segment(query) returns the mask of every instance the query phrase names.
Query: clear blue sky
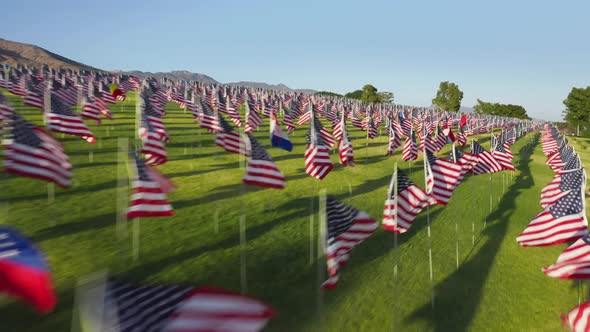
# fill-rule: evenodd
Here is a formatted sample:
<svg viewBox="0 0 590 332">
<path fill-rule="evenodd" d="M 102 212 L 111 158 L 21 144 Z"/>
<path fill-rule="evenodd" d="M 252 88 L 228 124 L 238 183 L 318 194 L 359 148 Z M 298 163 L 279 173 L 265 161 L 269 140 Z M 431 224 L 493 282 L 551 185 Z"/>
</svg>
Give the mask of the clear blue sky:
<svg viewBox="0 0 590 332">
<path fill-rule="evenodd" d="M 397 104 L 429 105 L 440 81 L 448 80 L 457 83 L 464 92 L 463 106 L 473 106 L 477 98 L 490 101 L 523 105 L 533 117 L 556 120 L 561 117 L 562 101 L 573 86 L 590 86 L 590 1 L 359 1 L 259 1 L 255 0 L 161 1 L 84 1 L 6 0 L 0 7 L 0 38 L 35 44 L 75 60 L 104 69 L 163 71 L 183 69 L 207 74 L 221 82 L 246 80 L 285 84 L 291 87 L 347 92 L 372 82 L 379 90 L 394 91 Z"/>
</svg>

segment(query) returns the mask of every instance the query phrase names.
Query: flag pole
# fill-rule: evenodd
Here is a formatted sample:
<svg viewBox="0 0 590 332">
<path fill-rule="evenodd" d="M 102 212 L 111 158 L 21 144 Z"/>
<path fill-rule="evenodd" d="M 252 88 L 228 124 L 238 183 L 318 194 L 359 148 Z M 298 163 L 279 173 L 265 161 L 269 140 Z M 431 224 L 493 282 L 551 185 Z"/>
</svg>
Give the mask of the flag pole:
<svg viewBox="0 0 590 332">
<path fill-rule="evenodd" d="M 126 213 L 128 194 L 128 168 L 129 142 L 129 138 L 125 137 L 119 137 L 117 141 L 118 148 L 117 159 L 117 172 L 116 209 L 117 209 L 116 216 L 116 233 L 119 244 L 119 255 L 122 266 L 125 264 L 123 252 L 126 250 L 123 245 L 123 241 L 127 236 L 127 217 Z"/>
<path fill-rule="evenodd" d="M 394 198 L 394 219 L 394 278 L 393 311 L 394 312 L 393 319 L 393 330 L 397 332 L 397 319 L 399 314 L 398 305 L 398 295 L 397 297 L 398 285 L 398 185 L 397 181 L 398 175 L 398 165 L 397 160 L 394 164 L 394 172 L 391 184 L 393 186 Z"/>
<path fill-rule="evenodd" d="M 432 254 L 432 244 L 431 229 L 431 225 L 429 205 L 428 204 L 426 208 L 427 224 L 428 248 L 429 256 L 429 275 L 431 287 L 431 305 L 434 310 L 434 281 L 433 277 Z M 427 187 L 427 170 L 426 151 L 428 149 L 424 145 L 423 161 L 424 175 L 424 186 Z"/>
<path fill-rule="evenodd" d="M 455 201 L 454 203 L 455 217 L 455 236 L 456 266 L 457 270 L 459 267 L 459 241 L 458 210 L 458 203 L 457 205 Z M 455 143 L 453 141 L 452 145 L 452 149 L 453 159 L 455 163 L 457 163 L 457 159 L 455 147 Z"/>
<path fill-rule="evenodd" d="M 246 189 L 245 184 L 242 180 L 240 194 L 241 199 L 240 204 L 240 280 L 240 284 L 241 294 L 243 295 L 247 293 L 247 255 L 246 218 L 244 204 Z M 251 151 L 250 139 L 241 129 L 240 132 L 243 142 L 245 143 L 240 145 L 240 149 L 239 160 L 240 168 L 243 173 L 246 172 L 246 154 Z"/>
<path fill-rule="evenodd" d="M 318 231 L 317 264 L 317 283 L 319 287 L 318 291 L 317 306 L 317 311 L 319 326 L 319 330 L 322 331 L 324 323 L 323 316 L 324 291 L 322 286 L 325 278 L 326 235 L 327 231 L 327 191 L 325 187 L 319 190 L 318 196 L 319 200 L 318 208 L 319 212 L 318 221 Z"/>
<path fill-rule="evenodd" d="M 55 184 L 52 182 L 47 182 L 47 202 L 48 208 L 50 212 L 50 225 L 55 227 L 56 223 L 56 219 L 54 206 L 55 196 Z M 44 115 L 43 117 L 44 125 L 47 126 L 47 117 L 51 109 L 51 95 L 52 83 L 48 78 L 48 80 L 44 94 Z"/>
<path fill-rule="evenodd" d="M 142 86 L 139 91 L 139 95 L 136 99 L 135 129 L 135 140 L 134 144 L 135 148 L 134 150 L 137 151 L 141 143 L 140 144 L 139 128 L 144 105 L 144 101 L 141 95 L 141 88 L 145 87 Z M 134 219 L 132 225 L 132 252 L 133 262 L 137 261 L 139 257 L 140 245 L 140 217 Z M 142 85 L 146 84 L 145 79 Z"/>
</svg>

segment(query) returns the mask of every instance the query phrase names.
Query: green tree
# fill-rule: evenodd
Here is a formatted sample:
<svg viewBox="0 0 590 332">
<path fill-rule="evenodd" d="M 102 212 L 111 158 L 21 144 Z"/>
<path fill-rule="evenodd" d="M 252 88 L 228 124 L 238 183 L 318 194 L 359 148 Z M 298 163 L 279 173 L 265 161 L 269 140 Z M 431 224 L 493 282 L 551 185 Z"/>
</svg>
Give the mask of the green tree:
<svg viewBox="0 0 590 332">
<path fill-rule="evenodd" d="M 362 96 L 363 92 L 362 90 L 355 90 L 355 91 L 347 93 L 345 95 L 346 98 L 356 99 L 360 100 Z"/>
<path fill-rule="evenodd" d="M 480 114 L 485 114 L 501 116 L 517 118 L 522 119 L 529 119 L 525 109 L 521 105 L 505 104 L 485 102 L 479 99 L 477 101 L 477 105 L 474 106 L 475 113 Z"/>
<path fill-rule="evenodd" d="M 394 102 L 394 95 L 392 92 L 388 92 L 384 91 L 385 92 L 378 92 L 379 97 L 379 101 L 382 103 L 390 103 L 390 104 Z"/>
<path fill-rule="evenodd" d="M 589 131 L 590 127 L 590 86 L 583 88 L 576 88 L 574 87 L 563 102 L 566 108 L 562 113 L 566 122 L 575 127 L 580 126 L 580 130 L 583 132 Z"/>
<path fill-rule="evenodd" d="M 319 91 L 315 93 L 314 94 L 314 95 L 327 96 L 344 97 L 340 94 L 328 91 Z"/>
<path fill-rule="evenodd" d="M 463 93 L 456 84 L 446 81 L 440 83 L 436 96 L 432 101 L 432 104 L 435 105 L 437 110 L 457 112 L 459 110 L 463 96 Z"/>
<path fill-rule="evenodd" d="M 379 90 L 373 86 L 369 84 L 368 84 L 363 87 L 362 91 L 361 100 L 366 103 L 376 103 L 380 101 L 380 100 L 379 96 L 377 92 Z"/>
</svg>

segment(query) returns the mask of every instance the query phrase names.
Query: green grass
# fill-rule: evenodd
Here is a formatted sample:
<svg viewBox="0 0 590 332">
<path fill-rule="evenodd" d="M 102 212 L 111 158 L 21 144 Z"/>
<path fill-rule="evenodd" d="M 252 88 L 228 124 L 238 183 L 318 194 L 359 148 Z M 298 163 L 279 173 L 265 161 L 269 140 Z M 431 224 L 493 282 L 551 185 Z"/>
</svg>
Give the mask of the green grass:
<svg viewBox="0 0 590 332">
<path fill-rule="evenodd" d="M 319 288 L 318 267 L 323 268 L 323 260 L 317 260 L 318 193 L 321 189 L 381 220 L 384 200 L 395 162 L 420 186 L 424 186 L 421 160 L 411 163 L 402 162 L 398 151 L 393 157 L 386 157 L 386 137 L 379 137 L 366 145 L 364 132 L 349 127 L 355 149 L 356 168 L 344 168 L 339 165 L 321 182 L 305 174 L 303 160 L 305 128 L 298 128 L 293 139 L 295 147 L 292 153 L 276 149 L 268 149 L 288 181 L 283 191 L 246 187 L 243 195 L 238 155 L 229 154 L 214 146 L 214 136 L 197 127 L 191 115 L 168 103 L 165 121 L 172 138 L 167 148 L 170 161 L 159 169 L 177 184 L 178 190 L 168 195 L 176 213 L 175 217 L 140 219 L 140 258 L 134 262 L 132 254 L 132 221 L 122 239 L 117 234 L 117 137 L 134 137 L 134 101 L 131 95 L 125 103 L 112 107 L 117 120 L 98 126 L 87 122 L 99 141 L 91 146 L 79 138 L 59 135 L 74 165 L 75 186 L 67 190 L 56 189 L 55 204 L 48 204 L 46 182 L 3 175 L 0 197 L 5 204 L 2 222 L 16 227 L 35 240 L 48 256 L 60 302 L 53 313 L 42 317 L 23 304 L 5 298 L 0 300 L 1 331 L 70 331 L 77 279 L 104 269 L 134 281 L 214 285 L 237 291 L 241 291 L 240 270 L 241 259 L 239 221 L 242 210 L 246 217 L 246 248 L 247 293 L 272 305 L 278 314 L 269 325 L 269 331 L 392 331 L 396 322 L 396 331 L 560 331 L 559 315 L 578 303 L 578 289 L 575 283 L 545 277 L 540 268 L 552 264 L 566 245 L 544 248 L 521 248 L 514 239 L 541 209 L 539 205 L 540 191 L 554 176 L 532 134 L 516 142 L 512 149 L 519 169 L 512 175 L 508 173 L 468 177 L 458 188 L 448 206 L 430 208 L 435 296 L 435 308 L 431 308 L 426 212 L 421 213 L 411 230 L 400 237 L 397 253 L 393 250 L 393 234 L 380 230 L 354 250 L 337 289 L 323 293 Z M 40 124 L 42 119 L 38 110 L 23 107 L 18 99 L 10 97 L 15 108 L 29 119 Z M 590 146 L 590 141 L 579 138 L 570 140 L 588 165 L 590 161 L 582 146 Z M 254 135 L 269 148 L 268 128 L 266 124 Z M 394 281 L 394 257 L 399 257 L 398 281 Z M 310 253 L 310 219 L 313 223 L 314 248 Z M 456 267 L 455 247 L 458 238 L 460 266 Z M 489 137 L 482 137 L 485 146 L 489 146 Z M 89 152 L 93 153 L 94 162 L 89 162 Z M 458 237 L 455 231 L 455 220 L 458 224 Z"/>
</svg>

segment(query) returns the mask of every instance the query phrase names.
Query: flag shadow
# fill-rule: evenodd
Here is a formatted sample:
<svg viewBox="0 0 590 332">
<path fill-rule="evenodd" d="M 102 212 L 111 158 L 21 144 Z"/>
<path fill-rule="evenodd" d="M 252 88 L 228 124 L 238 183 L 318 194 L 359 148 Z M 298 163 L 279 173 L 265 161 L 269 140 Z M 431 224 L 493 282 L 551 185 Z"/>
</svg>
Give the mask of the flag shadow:
<svg viewBox="0 0 590 332">
<path fill-rule="evenodd" d="M 485 241 L 477 252 L 471 256 L 453 273 L 435 287 L 435 309 L 433 310 L 430 302 L 426 303 L 404 320 L 408 321 L 424 320 L 430 323 L 434 331 L 467 331 L 477 311 L 484 287 L 494 261 L 508 229 L 507 221 L 516 209 L 515 198 L 524 190 L 531 188 L 534 184 L 529 165 L 534 146 L 539 142 L 535 140 L 532 147 L 524 146 L 519 151 L 521 160 L 518 169 L 520 173 L 504 195 L 494 211 L 489 215 L 487 228 L 482 231 L 482 237 L 481 241 Z"/>
</svg>

